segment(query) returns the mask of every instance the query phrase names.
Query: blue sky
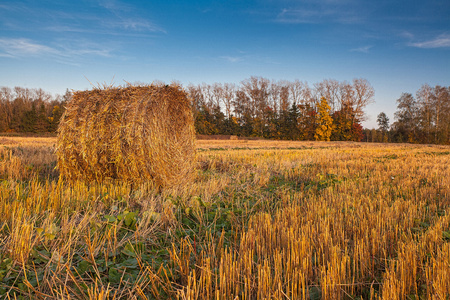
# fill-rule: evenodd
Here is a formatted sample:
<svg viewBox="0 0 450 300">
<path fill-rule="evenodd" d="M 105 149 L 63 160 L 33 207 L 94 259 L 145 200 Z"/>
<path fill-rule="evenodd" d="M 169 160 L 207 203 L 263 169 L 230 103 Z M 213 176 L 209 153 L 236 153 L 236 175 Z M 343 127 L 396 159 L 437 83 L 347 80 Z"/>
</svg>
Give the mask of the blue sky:
<svg viewBox="0 0 450 300">
<path fill-rule="evenodd" d="M 311 85 L 324 79 L 351 80 L 355 78 L 366 78 L 375 89 L 375 103 L 366 108 L 369 118 L 363 125 L 376 128 L 376 115 L 384 110 L 394 122 L 395 102 L 402 92 L 415 93 L 424 83 L 450 86 L 450 0 L 408 1 L 384 0 L 373 1 L 337 0 L 176 1 L 96 0 L 64 1 L 36 0 L 24 1 L 0 1 L 0 86 L 41 88 L 52 93 L 64 93 L 66 89 L 90 89 L 92 83 L 114 82 L 121 85 L 126 82 L 179 81 L 184 84 L 195 83 L 232 82 L 237 83 L 253 75 L 279 80 L 305 80 Z"/>
</svg>

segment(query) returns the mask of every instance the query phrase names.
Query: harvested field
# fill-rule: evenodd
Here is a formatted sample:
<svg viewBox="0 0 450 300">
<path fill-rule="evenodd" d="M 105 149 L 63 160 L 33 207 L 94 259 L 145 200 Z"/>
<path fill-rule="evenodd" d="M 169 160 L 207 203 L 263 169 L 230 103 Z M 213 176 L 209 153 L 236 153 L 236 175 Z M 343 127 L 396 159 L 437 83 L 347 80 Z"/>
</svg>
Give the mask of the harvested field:
<svg viewBox="0 0 450 300">
<path fill-rule="evenodd" d="M 0 297 L 48 299 L 351 299 L 446 299 L 450 293 L 450 147 L 430 145 L 222 140 L 197 140 L 198 155 L 192 184 L 181 187 L 176 186 L 160 190 L 144 183 L 132 188 L 128 182 L 87 183 L 80 180 L 70 184 L 59 178 L 54 147 L 56 139 L 19 138 L 3 137 L 0 151 Z"/>
</svg>

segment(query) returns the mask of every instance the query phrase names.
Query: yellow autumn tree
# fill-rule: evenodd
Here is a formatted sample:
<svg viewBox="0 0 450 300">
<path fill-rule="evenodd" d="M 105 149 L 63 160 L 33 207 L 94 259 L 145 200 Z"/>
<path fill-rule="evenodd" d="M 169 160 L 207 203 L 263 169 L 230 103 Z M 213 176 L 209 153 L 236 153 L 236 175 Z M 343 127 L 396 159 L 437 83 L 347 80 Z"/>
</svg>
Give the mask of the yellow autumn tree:
<svg viewBox="0 0 450 300">
<path fill-rule="evenodd" d="M 318 141 L 329 141 L 333 130 L 333 120 L 330 114 L 330 107 L 325 97 L 322 97 L 319 104 L 317 108 L 317 125 L 314 137 Z"/>
</svg>

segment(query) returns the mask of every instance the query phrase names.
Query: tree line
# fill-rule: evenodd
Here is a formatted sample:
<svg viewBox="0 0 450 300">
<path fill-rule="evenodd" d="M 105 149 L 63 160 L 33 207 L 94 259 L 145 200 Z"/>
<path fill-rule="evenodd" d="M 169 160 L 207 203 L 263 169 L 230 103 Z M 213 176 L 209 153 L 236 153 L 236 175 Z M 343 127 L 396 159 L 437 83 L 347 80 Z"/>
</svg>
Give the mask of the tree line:
<svg viewBox="0 0 450 300">
<path fill-rule="evenodd" d="M 384 112 L 380 113 L 377 117 L 378 129 L 369 130 L 365 128 L 365 141 L 372 142 L 400 142 L 430 144 L 450 144 L 450 86 L 446 87 L 438 85 L 432 87 L 425 83 L 415 94 L 407 93 L 403 93 L 397 100 L 397 110 L 394 116 L 394 122 L 390 126 L 389 119 Z"/>
<path fill-rule="evenodd" d="M 365 107 L 374 101 L 374 89 L 366 79 L 355 79 L 351 82 L 327 79 L 312 85 L 298 80 L 292 81 L 276 81 L 261 77 L 253 76 L 238 83 L 190 84 L 183 88 L 192 100 L 192 108 L 197 134 L 210 135 L 232 135 L 284 140 L 324 140 L 347 141 L 426 143 L 450 144 L 450 87 L 423 85 L 415 94 L 403 93 L 398 100 L 394 123 L 390 125 L 390 121 L 384 111 L 377 116 L 378 129 L 363 129 L 361 123 L 366 119 Z M 67 90 L 65 94 L 53 96 L 41 89 L 16 88 L 0 87 L 0 132 L 34 133 L 55 132 L 64 110 L 64 103 L 70 100 L 72 94 Z"/>
<path fill-rule="evenodd" d="M 374 100 L 374 89 L 366 79 L 355 79 L 351 82 L 341 82 L 331 79 L 324 80 L 310 87 L 308 83 L 297 80 L 293 81 L 276 81 L 261 77 L 251 77 L 244 80 L 238 85 L 230 83 L 223 84 L 219 83 L 210 84 L 188 85 L 185 89 L 193 100 L 193 110 L 197 133 L 206 135 L 219 134 L 258 137 L 273 139 L 296 140 L 344 140 L 359 141 L 364 138 L 361 122 L 366 118 L 364 108 Z"/>
<path fill-rule="evenodd" d="M 8 87 L 0 87 L 0 132 L 19 133 L 39 133 L 56 132 L 57 127 L 64 110 L 64 102 L 71 98 L 71 94 L 68 90 L 66 94 L 53 96 L 41 89 L 33 89 L 18 87 L 12 89 Z"/>
</svg>

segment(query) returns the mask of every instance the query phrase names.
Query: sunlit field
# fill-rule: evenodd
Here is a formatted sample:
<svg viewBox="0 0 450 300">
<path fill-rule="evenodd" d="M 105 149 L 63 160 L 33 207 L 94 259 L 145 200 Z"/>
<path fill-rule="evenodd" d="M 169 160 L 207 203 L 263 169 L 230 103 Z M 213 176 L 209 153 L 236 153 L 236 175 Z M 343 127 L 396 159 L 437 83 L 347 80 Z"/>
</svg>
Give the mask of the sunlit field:
<svg viewBox="0 0 450 300">
<path fill-rule="evenodd" d="M 91 183 L 81 182 L 70 183 L 59 179 L 54 150 L 55 138 L 22 138 L 0 137 L 0 299 L 450 299 L 450 146 L 337 142 L 287 142 L 283 141 L 199 140 L 194 183 L 160 191 L 150 184 L 132 187 L 120 182 Z"/>
</svg>

